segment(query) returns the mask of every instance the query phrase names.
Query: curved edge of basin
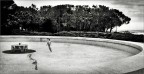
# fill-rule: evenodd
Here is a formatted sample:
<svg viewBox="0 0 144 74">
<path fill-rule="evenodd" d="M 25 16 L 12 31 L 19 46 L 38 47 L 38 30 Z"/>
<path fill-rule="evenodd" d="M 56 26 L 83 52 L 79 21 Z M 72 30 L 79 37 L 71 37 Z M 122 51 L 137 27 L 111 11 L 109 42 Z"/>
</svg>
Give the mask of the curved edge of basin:
<svg viewBox="0 0 144 74">
<path fill-rule="evenodd" d="M 129 46 L 135 48 L 140 52 L 132 56 L 125 58 L 121 59 L 108 62 L 102 63 L 105 65 L 101 66 L 115 71 L 121 73 L 126 73 L 138 70 L 144 68 L 144 44 L 142 43 L 132 42 L 128 41 L 116 40 L 108 39 L 94 38 L 78 37 L 71 37 L 55 36 L 0 36 L 0 42 L 3 42 L 4 39 L 9 38 L 16 38 L 14 37 L 21 38 L 37 38 L 35 39 L 44 38 L 59 39 L 67 40 L 67 41 L 72 39 L 73 40 L 77 40 L 90 41 L 94 41 L 96 44 L 96 42 L 100 42 L 107 43 L 102 45 L 105 45 L 110 46 L 106 44 L 117 44 L 123 46 L 123 45 L 125 46 Z M 127 49 L 122 49 L 122 50 L 126 50 L 131 51 Z M 119 48 L 120 48 L 122 47 L 117 47 Z M 37 41 L 39 41 L 38 39 Z M 112 45 L 111 47 L 113 47 Z M 118 46 L 114 46 L 116 47 Z"/>
</svg>

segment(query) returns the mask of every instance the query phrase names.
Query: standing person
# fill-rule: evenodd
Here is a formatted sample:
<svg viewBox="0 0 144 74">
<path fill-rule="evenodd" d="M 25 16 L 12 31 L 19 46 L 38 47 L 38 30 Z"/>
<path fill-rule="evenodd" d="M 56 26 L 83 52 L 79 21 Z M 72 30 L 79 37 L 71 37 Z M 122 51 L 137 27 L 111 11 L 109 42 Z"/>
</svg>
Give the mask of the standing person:
<svg viewBox="0 0 144 74">
<path fill-rule="evenodd" d="M 48 46 L 50 51 L 52 52 L 51 47 L 51 42 L 49 38 L 47 38 L 47 44 Z"/>
</svg>

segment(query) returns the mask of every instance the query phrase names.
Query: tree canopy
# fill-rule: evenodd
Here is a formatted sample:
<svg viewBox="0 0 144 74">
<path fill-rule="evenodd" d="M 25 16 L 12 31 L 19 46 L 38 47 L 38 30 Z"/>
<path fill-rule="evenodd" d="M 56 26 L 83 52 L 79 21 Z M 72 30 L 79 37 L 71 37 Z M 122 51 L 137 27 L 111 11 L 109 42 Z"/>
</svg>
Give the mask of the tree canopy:
<svg viewBox="0 0 144 74">
<path fill-rule="evenodd" d="M 9 32 L 5 32 L 5 31 L 9 30 L 11 32 L 16 29 L 20 30 L 31 31 L 47 32 L 51 32 L 68 31 L 94 31 L 105 32 L 109 29 L 110 29 L 110 33 L 114 27 L 124 25 L 122 24 L 127 24 L 130 22 L 131 18 L 130 18 L 122 13 L 122 12 L 116 9 L 112 9 L 106 6 L 102 5 L 94 5 L 91 7 L 90 7 L 87 5 L 75 5 L 77 6 L 67 4 L 63 5 L 58 5 L 53 7 L 49 5 L 47 6 L 41 6 L 39 10 L 38 9 L 36 6 L 37 5 L 32 4 L 30 7 L 26 7 L 18 6 L 15 4 L 13 0 L 9 1 L 11 2 L 3 1 L 1 6 L 2 10 L 2 34 L 6 33 L 9 34 L 10 34 Z"/>
</svg>

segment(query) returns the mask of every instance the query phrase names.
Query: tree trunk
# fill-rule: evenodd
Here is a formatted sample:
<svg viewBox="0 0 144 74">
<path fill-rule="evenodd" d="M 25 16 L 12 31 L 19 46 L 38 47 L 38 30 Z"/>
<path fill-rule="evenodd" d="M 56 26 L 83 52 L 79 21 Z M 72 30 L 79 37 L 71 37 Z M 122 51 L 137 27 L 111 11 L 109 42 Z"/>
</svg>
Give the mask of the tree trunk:
<svg viewBox="0 0 144 74">
<path fill-rule="evenodd" d="M 111 26 L 110 30 L 110 34 L 113 28 Z"/>
</svg>

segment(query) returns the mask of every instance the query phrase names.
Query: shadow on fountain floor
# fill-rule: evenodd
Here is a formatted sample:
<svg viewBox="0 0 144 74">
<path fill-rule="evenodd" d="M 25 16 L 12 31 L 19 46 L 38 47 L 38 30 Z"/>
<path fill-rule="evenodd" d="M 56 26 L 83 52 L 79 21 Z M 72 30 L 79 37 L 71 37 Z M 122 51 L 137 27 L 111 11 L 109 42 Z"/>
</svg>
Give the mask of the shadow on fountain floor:
<svg viewBox="0 0 144 74">
<path fill-rule="evenodd" d="M 12 50 L 8 50 L 2 51 L 3 53 L 10 54 L 19 54 L 32 53 L 37 51 L 30 49 L 28 49 L 28 50 L 24 52 L 18 51 L 13 52 Z"/>
<path fill-rule="evenodd" d="M 126 73 L 124 74 L 144 74 L 144 68 L 142 69 L 140 69 L 132 72 Z"/>
</svg>

